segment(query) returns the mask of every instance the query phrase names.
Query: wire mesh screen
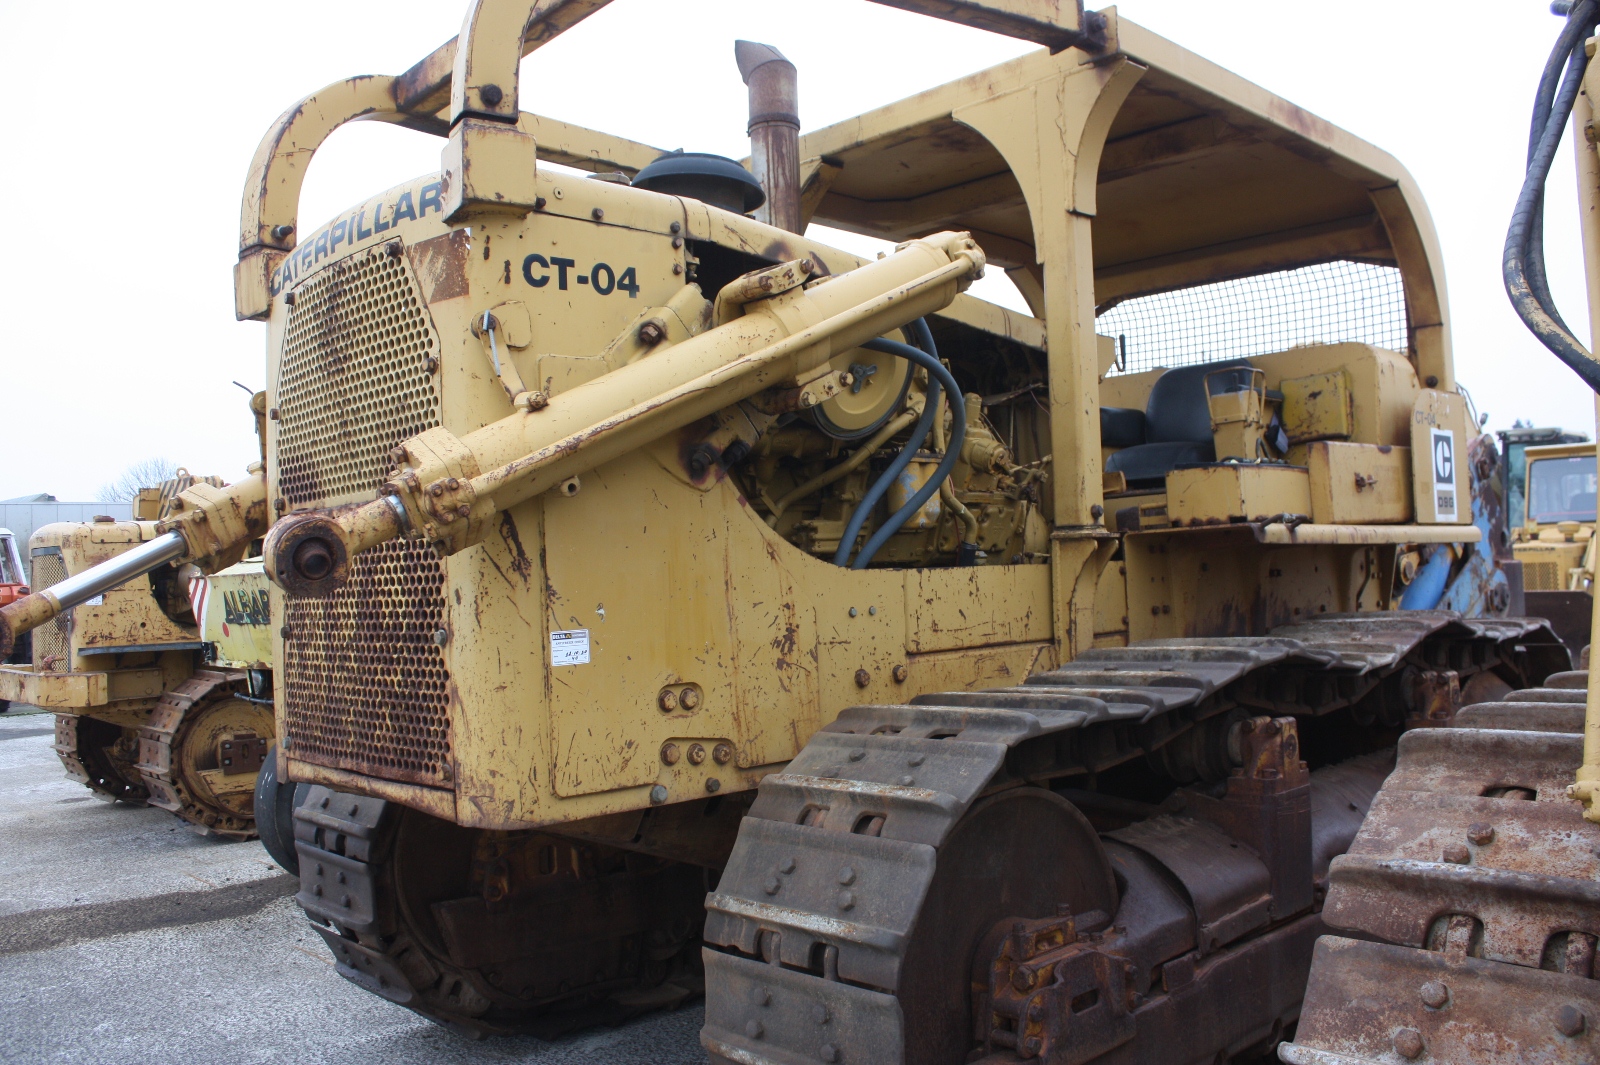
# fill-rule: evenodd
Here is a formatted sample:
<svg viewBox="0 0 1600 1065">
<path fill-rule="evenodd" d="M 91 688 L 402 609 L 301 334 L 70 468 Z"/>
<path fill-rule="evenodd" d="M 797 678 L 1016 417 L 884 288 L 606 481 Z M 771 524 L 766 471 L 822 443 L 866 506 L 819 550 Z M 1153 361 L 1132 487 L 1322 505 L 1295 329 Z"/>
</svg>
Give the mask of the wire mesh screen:
<svg viewBox="0 0 1600 1065">
<path fill-rule="evenodd" d="M 1120 364 L 1113 374 L 1207 363 L 1223 359 L 1261 355 L 1313 343 L 1359 342 L 1401 353 L 1407 352 L 1407 314 L 1400 271 L 1393 267 L 1348 261 L 1337 261 L 1129 299 L 1097 316 L 1096 333 L 1119 339 Z"/>
</svg>

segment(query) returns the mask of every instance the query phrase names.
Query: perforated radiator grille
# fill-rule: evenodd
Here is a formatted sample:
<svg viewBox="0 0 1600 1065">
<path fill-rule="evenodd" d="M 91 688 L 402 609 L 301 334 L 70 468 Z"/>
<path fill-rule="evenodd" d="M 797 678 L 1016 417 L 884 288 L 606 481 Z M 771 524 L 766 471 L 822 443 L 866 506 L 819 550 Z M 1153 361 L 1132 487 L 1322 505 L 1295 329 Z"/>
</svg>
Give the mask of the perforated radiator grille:
<svg viewBox="0 0 1600 1065">
<path fill-rule="evenodd" d="M 349 584 L 332 598 L 288 600 L 281 680 L 289 752 L 294 758 L 382 779 L 450 787 L 450 726 L 444 656 L 433 635 L 445 624 L 444 570 L 431 549 L 401 540 L 355 557 Z M 354 494 L 367 496 L 381 486 L 391 468 L 389 453 L 396 444 L 439 423 L 439 401 L 428 359 L 438 357 L 439 343 L 404 253 L 397 242 L 329 265 L 297 288 L 285 333 L 277 396 L 277 494 L 293 507 L 330 505 Z"/>
<path fill-rule="evenodd" d="M 71 613 L 69 609 L 32 632 L 32 654 L 34 670 L 64 672 L 71 670 L 70 657 Z M 63 558 L 58 552 L 32 555 L 32 591 L 43 591 L 69 577 Z"/>
<path fill-rule="evenodd" d="M 1525 589 L 1531 591 L 1560 591 L 1566 588 L 1557 562 L 1524 562 L 1523 568 Z"/>
<path fill-rule="evenodd" d="M 448 786 L 450 779 L 449 679 L 441 648 L 433 636 L 444 624 L 443 569 L 430 549 L 414 541 L 393 541 L 354 557 L 350 584 L 329 598 L 294 597 L 287 600 L 283 687 L 290 755 L 298 759 L 390 780 Z"/>
<path fill-rule="evenodd" d="M 297 290 L 287 324 L 277 396 L 278 492 L 291 507 L 334 500 L 348 494 L 373 492 L 390 472 L 389 452 L 396 444 L 439 423 L 438 398 L 427 360 L 438 355 L 438 341 L 404 255 L 387 253 L 394 244 L 336 262 L 314 275 Z"/>
</svg>

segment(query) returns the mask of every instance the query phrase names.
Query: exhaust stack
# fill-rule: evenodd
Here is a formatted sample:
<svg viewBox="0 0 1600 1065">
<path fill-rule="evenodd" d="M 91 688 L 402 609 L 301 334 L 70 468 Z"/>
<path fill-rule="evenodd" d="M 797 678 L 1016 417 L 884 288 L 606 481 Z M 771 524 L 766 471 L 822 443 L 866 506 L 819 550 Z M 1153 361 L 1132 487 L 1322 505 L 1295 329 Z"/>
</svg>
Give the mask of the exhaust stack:
<svg viewBox="0 0 1600 1065">
<path fill-rule="evenodd" d="M 735 43 L 736 59 L 743 79 L 749 89 L 749 133 L 752 150 L 752 171 L 767 195 L 766 204 L 755 213 L 756 219 L 797 234 L 802 231 L 798 147 L 799 127 L 796 67 L 773 46 L 742 40 Z"/>
</svg>

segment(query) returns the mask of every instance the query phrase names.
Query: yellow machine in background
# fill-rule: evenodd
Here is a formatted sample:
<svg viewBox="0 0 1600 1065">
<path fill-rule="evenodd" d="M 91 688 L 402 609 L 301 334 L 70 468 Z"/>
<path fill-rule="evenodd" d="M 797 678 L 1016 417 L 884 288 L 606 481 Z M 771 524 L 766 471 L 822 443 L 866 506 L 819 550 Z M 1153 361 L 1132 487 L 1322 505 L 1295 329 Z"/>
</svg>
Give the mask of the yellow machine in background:
<svg viewBox="0 0 1600 1065">
<path fill-rule="evenodd" d="M 0 697 L 39 706 L 56 714 L 56 749 L 69 773 L 108 798 L 163 807 L 200 829 L 227 837 L 248 838 L 254 835 L 251 802 L 257 773 L 273 734 L 269 700 L 250 702 L 251 683 L 243 672 L 210 667 L 203 653 L 206 646 L 191 598 L 191 581 L 204 586 L 206 578 L 165 567 L 97 595 L 33 632 L 33 658 L 30 664 L 0 667 Z M 30 542 L 36 585 L 43 591 L 156 537 L 156 520 L 109 521 L 48 525 L 36 531 Z M 258 577 L 264 606 L 265 580 Z M 140 511 L 154 510 L 141 499 Z"/>
<path fill-rule="evenodd" d="M 1548 618 L 1576 659 L 1589 643 L 1593 609 L 1593 585 L 1595 569 L 1596 459 L 1593 443 L 1527 447 L 1525 514 L 1510 515 L 1514 531 L 1513 555 L 1521 562 L 1528 614 Z"/>
<path fill-rule="evenodd" d="M 1414 182 L 1390 156 L 1111 13 L 976 0 L 897 0 L 895 5 L 1027 38 L 1049 48 L 800 137 L 795 68 L 767 45 L 735 46 L 751 100 L 751 163 L 657 149 L 522 111 L 521 58 L 603 5 L 599 0 L 477 0 L 459 36 L 402 74 L 340 81 L 291 106 L 263 140 L 246 183 L 235 310 L 268 326 L 267 467 L 223 494 L 194 490 L 136 562 L 222 568 L 267 526 L 280 781 L 307 789 L 293 816 L 303 905 L 349 980 L 471 1032 L 572 1026 L 706 995 L 703 1044 L 715 1062 L 1210 1061 L 1273 1045 L 1297 1015 L 1329 862 L 1351 839 L 1405 729 L 1447 725 L 1464 698 L 1537 684 L 1569 658 L 1543 623 L 1500 616 L 1510 601 L 1474 521 L 1476 428 L 1456 387 L 1437 243 Z M 340 124 L 393 121 L 441 135 L 443 165 L 302 231 L 297 196 L 310 157 Z M 1400 559 L 1445 544 L 1478 614 L 1392 610 L 1407 584 Z M 0 609 L 0 638 L 43 623 L 112 573 Z M 805 237 L 812 220 L 894 242 L 873 261 Z M 985 269 L 1005 269 L 1032 313 L 1005 310 L 966 291 Z M 1364 314 L 1318 325 L 1341 299 Z"/>
</svg>

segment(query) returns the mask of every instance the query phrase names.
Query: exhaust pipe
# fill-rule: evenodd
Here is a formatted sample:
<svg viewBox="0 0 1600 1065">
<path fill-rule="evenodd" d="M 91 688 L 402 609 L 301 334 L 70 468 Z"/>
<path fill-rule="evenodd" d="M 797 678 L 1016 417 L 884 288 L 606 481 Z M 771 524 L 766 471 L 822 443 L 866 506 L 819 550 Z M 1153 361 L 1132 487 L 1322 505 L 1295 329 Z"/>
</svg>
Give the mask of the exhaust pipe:
<svg viewBox="0 0 1600 1065">
<path fill-rule="evenodd" d="M 799 128 L 796 67 L 773 46 L 742 40 L 735 43 L 736 60 L 743 80 L 749 89 L 749 133 L 752 151 L 752 171 L 766 194 L 766 203 L 754 214 L 758 220 L 798 235 L 802 230 L 798 144 Z"/>
</svg>

